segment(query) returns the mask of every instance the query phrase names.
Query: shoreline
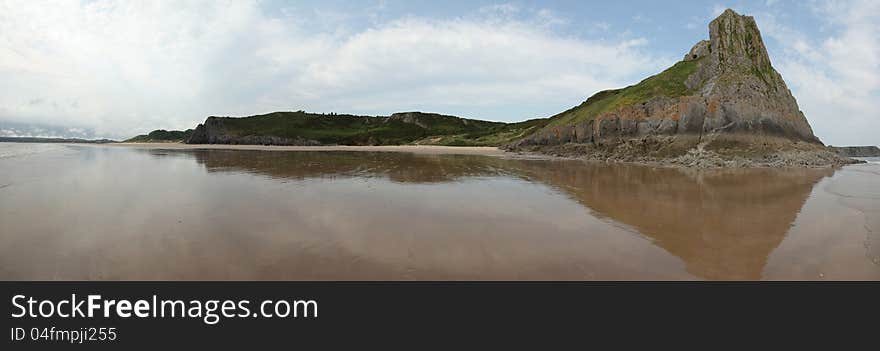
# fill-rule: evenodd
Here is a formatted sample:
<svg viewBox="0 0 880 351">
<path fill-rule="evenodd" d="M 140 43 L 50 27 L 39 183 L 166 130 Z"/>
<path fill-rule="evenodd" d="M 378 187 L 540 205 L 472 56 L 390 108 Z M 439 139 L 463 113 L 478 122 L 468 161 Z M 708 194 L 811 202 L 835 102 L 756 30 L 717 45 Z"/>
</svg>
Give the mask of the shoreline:
<svg viewBox="0 0 880 351">
<path fill-rule="evenodd" d="M 615 157 L 611 155 L 588 155 L 577 152 L 555 152 L 545 153 L 534 150 L 506 150 L 496 147 L 421 145 L 348 146 L 346 145 L 308 146 L 250 145 L 242 144 L 194 144 L 172 143 L 112 143 L 107 145 L 114 147 L 127 147 L 144 149 L 187 150 L 225 150 L 323 152 L 343 151 L 354 152 L 402 152 L 425 155 L 471 155 L 533 160 L 577 160 L 590 162 L 634 164 L 655 167 L 706 169 L 767 168 L 836 168 L 848 163 L 829 162 L 825 160 L 802 163 L 804 155 L 789 155 L 786 160 L 757 160 L 746 158 L 727 159 L 715 153 L 702 151 L 674 158 L 653 158 L 649 157 L 635 158 Z M 851 159 L 855 163 L 865 162 Z M 810 153 L 810 158 L 817 156 Z"/>
</svg>

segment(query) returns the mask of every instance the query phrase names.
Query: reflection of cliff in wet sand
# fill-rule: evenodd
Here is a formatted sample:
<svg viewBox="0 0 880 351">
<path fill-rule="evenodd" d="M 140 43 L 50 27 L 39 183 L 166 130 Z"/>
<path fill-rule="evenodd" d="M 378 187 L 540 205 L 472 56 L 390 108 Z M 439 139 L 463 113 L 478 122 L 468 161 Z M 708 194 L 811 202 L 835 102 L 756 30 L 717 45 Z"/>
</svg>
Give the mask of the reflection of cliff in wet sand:
<svg viewBox="0 0 880 351">
<path fill-rule="evenodd" d="M 684 260 L 690 273 L 709 279 L 760 279 L 767 257 L 782 241 L 816 183 L 834 171 L 826 169 L 803 169 L 783 171 L 768 169 L 688 172 L 676 169 L 629 166 L 575 167 L 561 163 L 545 163 L 546 166 L 530 163 L 527 172 L 541 181 L 563 189 L 597 214 L 632 227 L 654 240 L 656 244 Z"/>
<path fill-rule="evenodd" d="M 500 169 L 492 166 L 506 164 L 501 159 L 460 155 L 420 155 L 405 153 L 341 152 L 292 152 L 288 153 L 232 151 L 212 151 L 192 151 L 197 161 L 205 166 L 208 171 L 243 171 L 266 175 L 276 178 L 286 178 L 299 180 L 309 178 L 356 177 L 385 177 L 395 182 L 416 183 L 447 182 L 463 177 L 484 176 L 498 174 Z"/>
<path fill-rule="evenodd" d="M 757 169 L 694 171 L 620 164 L 614 165 L 600 165 L 576 161 L 531 161 L 469 156 L 431 156 L 394 153 L 359 154 L 341 153 L 292 153 L 281 155 L 276 153 L 210 152 L 194 152 L 196 159 L 211 171 L 243 171 L 268 175 L 275 178 L 302 179 L 352 175 L 385 177 L 396 182 L 446 182 L 465 177 L 497 175 L 503 173 L 543 183 L 563 191 L 598 215 L 635 229 L 652 240 L 655 244 L 684 260 L 690 273 L 706 279 L 759 279 L 768 256 L 784 238 L 815 184 L 824 177 L 833 174 L 832 169 L 797 169 L 791 170 Z"/>
</svg>

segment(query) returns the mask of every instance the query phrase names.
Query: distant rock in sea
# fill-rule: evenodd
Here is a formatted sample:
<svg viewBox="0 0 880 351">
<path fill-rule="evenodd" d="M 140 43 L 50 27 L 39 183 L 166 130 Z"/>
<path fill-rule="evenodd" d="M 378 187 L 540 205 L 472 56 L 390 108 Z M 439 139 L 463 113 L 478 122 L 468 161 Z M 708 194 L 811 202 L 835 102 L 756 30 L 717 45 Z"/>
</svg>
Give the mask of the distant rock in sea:
<svg viewBox="0 0 880 351">
<path fill-rule="evenodd" d="M 842 156 L 847 157 L 880 157 L 880 149 L 876 146 L 847 146 L 843 147 L 833 146 L 829 146 L 829 150 L 830 149 Z"/>
</svg>

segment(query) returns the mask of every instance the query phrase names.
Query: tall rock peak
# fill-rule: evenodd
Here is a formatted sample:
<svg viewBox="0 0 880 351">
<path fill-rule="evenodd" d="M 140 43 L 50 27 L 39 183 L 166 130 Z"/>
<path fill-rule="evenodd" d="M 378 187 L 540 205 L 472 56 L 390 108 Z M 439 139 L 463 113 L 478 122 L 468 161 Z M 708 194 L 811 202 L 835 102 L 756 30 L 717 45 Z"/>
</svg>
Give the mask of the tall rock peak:
<svg viewBox="0 0 880 351">
<path fill-rule="evenodd" d="M 771 67 L 769 57 L 760 32 L 753 17 L 740 15 L 729 8 L 709 24 L 709 30 L 710 34 L 709 45 L 714 57 L 723 69 L 740 68 L 755 68 L 761 70 L 766 70 Z"/>
<path fill-rule="evenodd" d="M 689 52 L 685 60 L 698 61 L 696 71 L 685 80 L 685 85 L 697 95 L 707 99 L 708 103 L 723 107 L 725 112 L 705 119 L 703 130 L 709 132 L 723 130 L 746 132 L 753 130 L 781 135 L 790 138 L 814 142 L 819 142 L 781 76 L 773 67 L 759 29 L 753 17 L 738 14 L 730 8 L 709 23 L 709 39 L 698 42 Z"/>
<path fill-rule="evenodd" d="M 580 105 L 551 117 L 548 126 L 521 141 L 516 145 L 549 145 L 571 143 L 586 143 L 604 147 L 618 145 L 628 140 L 661 136 L 675 136 L 679 142 L 703 145 L 714 140 L 735 140 L 742 143 L 723 143 L 719 141 L 716 145 L 735 145 L 756 144 L 767 145 L 766 141 L 802 141 L 813 144 L 820 144 L 781 75 L 773 68 L 768 52 L 755 19 L 727 9 L 708 24 L 709 38 L 696 43 L 681 61 L 664 71 L 629 87 L 603 91 L 592 96 Z"/>
</svg>

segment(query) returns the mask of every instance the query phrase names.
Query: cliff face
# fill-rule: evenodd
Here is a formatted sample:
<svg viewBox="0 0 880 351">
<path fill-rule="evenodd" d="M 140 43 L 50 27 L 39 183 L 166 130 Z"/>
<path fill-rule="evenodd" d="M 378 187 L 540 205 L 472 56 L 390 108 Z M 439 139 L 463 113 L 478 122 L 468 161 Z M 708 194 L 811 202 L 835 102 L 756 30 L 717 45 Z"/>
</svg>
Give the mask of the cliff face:
<svg viewBox="0 0 880 351">
<path fill-rule="evenodd" d="M 303 138 L 289 138 L 270 135 L 238 135 L 229 131 L 223 122 L 223 118 L 213 117 L 208 117 L 204 124 L 199 124 L 185 142 L 189 144 L 233 144 L 256 145 L 278 145 L 311 146 L 320 145 L 321 143 L 317 141 Z"/>
<path fill-rule="evenodd" d="M 513 148 L 531 145 L 549 145 L 571 143 L 610 144 L 626 139 L 654 136 L 691 136 L 694 144 L 712 135 L 770 136 L 788 140 L 820 144 L 781 76 L 773 67 L 753 17 L 740 15 L 728 9 L 709 24 L 710 39 L 697 42 L 681 62 L 663 72 L 627 88 L 599 92 L 579 106 L 552 117 L 547 127 L 509 146 Z"/>
</svg>

